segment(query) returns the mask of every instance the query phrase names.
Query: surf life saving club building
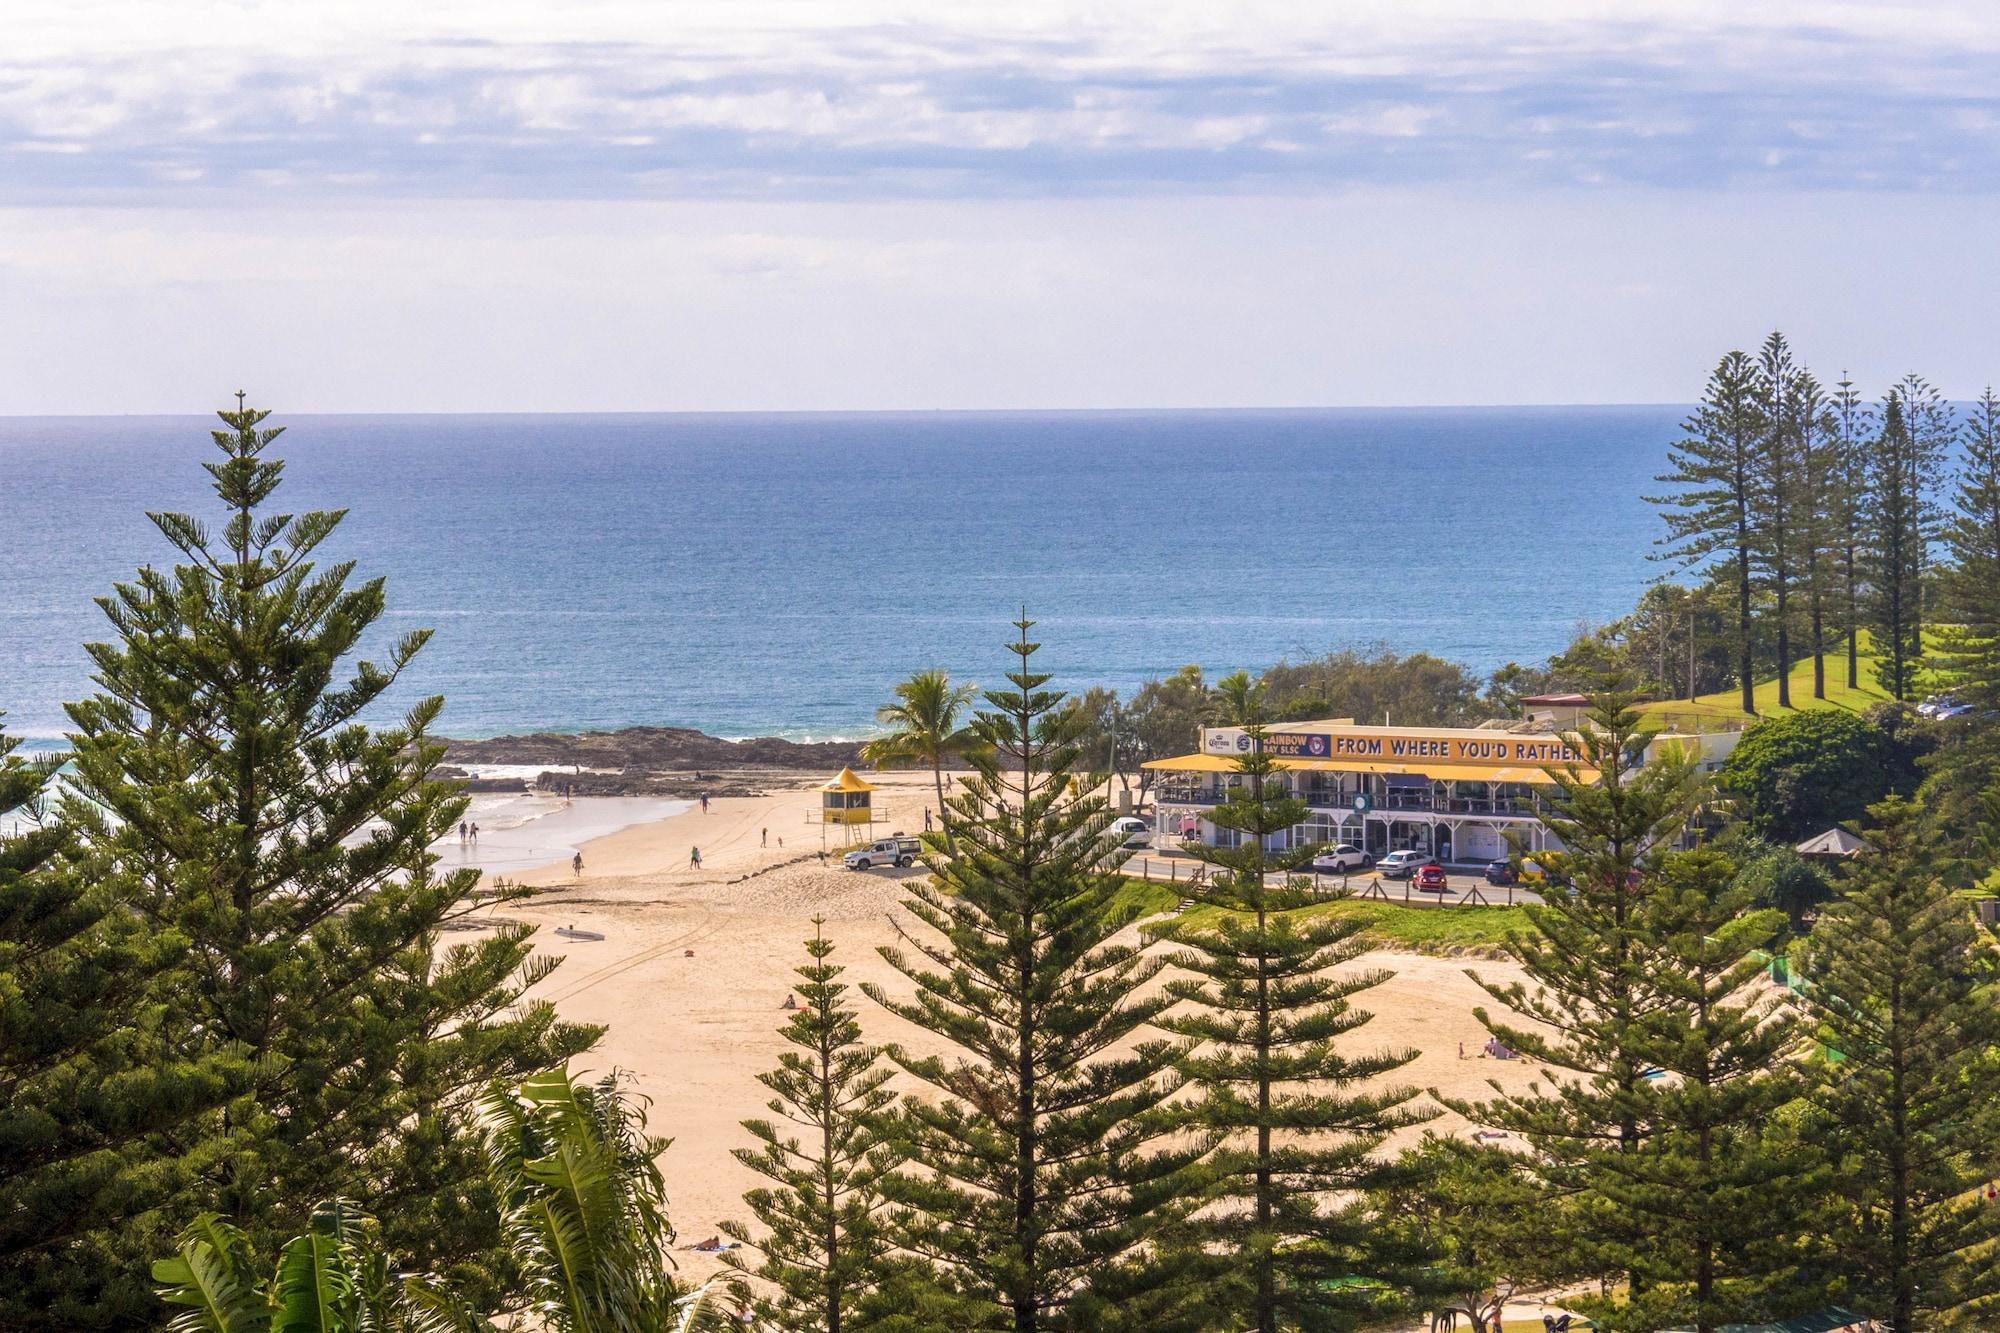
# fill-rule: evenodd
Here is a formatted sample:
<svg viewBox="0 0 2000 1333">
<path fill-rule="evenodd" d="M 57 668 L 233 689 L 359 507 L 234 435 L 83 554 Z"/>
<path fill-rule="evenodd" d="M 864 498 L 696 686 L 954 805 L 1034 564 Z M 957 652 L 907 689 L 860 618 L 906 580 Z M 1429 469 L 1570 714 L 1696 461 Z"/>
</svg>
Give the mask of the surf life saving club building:
<svg viewBox="0 0 2000 1333">
<path fill-rule="evenodd" d="M 1578 720 L 1574 714 L 1541 719 L 1544 730 L 1515 730 L 1502 725 L 1468 728 L 1414 728 L 1356 725 L 1351 718 L 1267 727 L 1262 743 L 1294 795 L 1312 809 L 1308 820 L 1268 839 L 1273 849 L 1315 844 L 1350 843 L 1379 858 L 1392 850 L 1417 850 L 1449 863 L 1472 864 L 1508 857 L 1510 833 L 1529 852 L 1562 846 L 1540 821 L 1536 786 L 1548 786 L 1547 768 L 1574 767 L 1581 780 L 1594 781 L 1601 775 L 1553 727 Z M 1211 824 L 1206 815 L 1225 799 L 1240 757 L 1251 749 L 1252 739 L 1241 727 L 1204 728 L 1200 753 L 1147 762 L 1154 772 L 1155 838 L 1160 847 L 1191 839 L 1210 845 L 1237 846 L 1240 834 Z M 1704 765 L 1716 765 L 1734 737 L 1661 736 L 1648 749 L 1649 760 L 1664 745 L 1695 746 Z"/>
</svg>

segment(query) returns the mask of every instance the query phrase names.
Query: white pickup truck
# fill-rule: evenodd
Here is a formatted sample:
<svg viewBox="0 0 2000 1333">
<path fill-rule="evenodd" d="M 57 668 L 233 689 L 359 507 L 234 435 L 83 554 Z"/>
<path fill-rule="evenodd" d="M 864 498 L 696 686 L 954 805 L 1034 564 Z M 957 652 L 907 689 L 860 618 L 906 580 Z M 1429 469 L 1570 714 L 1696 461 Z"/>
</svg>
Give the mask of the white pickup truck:
<svg viewBox="0 0 2000 1333">
<path fill-rule="evenodd" d="M 886 865 L 905 867 L 911 866 L 922 852 L 918 838 L 897 835 L 875 841 L 867 848 L 848 852 L 843 859 L 843 865 L 849 870 L 867 870 Z"/>
</svg>

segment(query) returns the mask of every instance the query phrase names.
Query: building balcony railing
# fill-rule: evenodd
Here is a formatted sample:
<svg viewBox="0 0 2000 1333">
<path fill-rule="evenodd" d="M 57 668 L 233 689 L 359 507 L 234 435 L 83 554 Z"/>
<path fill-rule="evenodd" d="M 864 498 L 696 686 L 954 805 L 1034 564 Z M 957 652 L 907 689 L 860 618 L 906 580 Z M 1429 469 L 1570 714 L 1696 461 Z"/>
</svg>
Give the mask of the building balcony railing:
<svg viewBox="0 0 2000 1333">
<path fill-rule="evenodd" d="M 1371 810 L 1375 812 L 1412 812 L 1533 818 L 1541 814 L 1540 802 L 1532 797 L 1482 797 L 1439 795 L 1431 790 L 1398 790 L 1371 797 Z M 1216 805 L 1227 799 L 1227 793 L 1220 788 L 1162 786 L 1154 794 L 1156 804 L 1189 805 Z M 1308 791 L 1295 795 L 1313 809 L 1351 809 L 1352 794 L 1329 791 Z"/>
</svg>

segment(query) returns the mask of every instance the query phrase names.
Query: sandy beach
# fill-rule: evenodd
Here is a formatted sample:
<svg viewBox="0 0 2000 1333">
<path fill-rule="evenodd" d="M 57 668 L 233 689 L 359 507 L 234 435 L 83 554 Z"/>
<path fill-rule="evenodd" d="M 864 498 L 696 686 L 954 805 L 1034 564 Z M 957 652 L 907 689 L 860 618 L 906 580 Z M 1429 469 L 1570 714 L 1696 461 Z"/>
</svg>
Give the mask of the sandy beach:
<svg viewBox="0 0 2000 1333">
<path fill-rule="evenodd" d="M 902 906 L 913 871 L 850 872 L 819 858 L 821 827 L 806 821 L 819 800 L 808 779 L 753 797 L 720 799 L 585 840 L 581 878 L 563 860 L 511 877 L 545 891 L 508 912 L 543 928 L 540 946 L 566 960 L 539 991 L 571 1019 L 609 1024 L 609 1032 L 585 1065 L 596 1072 L 620 1069 L 650 1102 L 651 1128 L 674 1141 L 663 1163 L 681 1246 L 712 1236 L 720 1219 L 745 1216 L 739 1197 L 756 1179 L 729 1151 L 750 1141 L 738 1122 L 763 1112 L 766 1095 L 755 1076 L 771 1066 L 783 1045 L 778 1030 L 814 915 L 824 917 L 850 982 L 875 981 L 894 994 L 910 987 L 876 952 L 912 924 Z M 1468 965 L 1500 980 L 1519 975 L 1504 964 L 1377 951 L 1351 965 L 1393 973 L 1362 1002 L 1376 1017 L 1353 1038 L 1356 1049 L 1405 1048 L 1419 1053 L 1396 1082 L 1476 1097 L 1493 1077 L 1510 1089 L 1525 1086 L 1538 1072 L 1525 1064 L 1458 1055 L 1479 1050 L 1486 1037 L 1471 1012 L 1484 996 L 1463 973 Z M 935 798 L 929 774 L 870 775 L 889 828 L 915 832 Z M 869 1040 L 927 1047 L 931 1039 L 857 994 Z M 718 1266 L 710 1255 L 677 1254 L 687 1274 L 702 1277 Z M 1431 1126 L 1443 1132 L 1471 1133 L 1464 1121 L 1445 1112 Z M 568 926 L 603 939 L 562 939 L 553 932 Z M 689 868 L 689 849 L 700 847 L 701 869 Z"/>
</svg>

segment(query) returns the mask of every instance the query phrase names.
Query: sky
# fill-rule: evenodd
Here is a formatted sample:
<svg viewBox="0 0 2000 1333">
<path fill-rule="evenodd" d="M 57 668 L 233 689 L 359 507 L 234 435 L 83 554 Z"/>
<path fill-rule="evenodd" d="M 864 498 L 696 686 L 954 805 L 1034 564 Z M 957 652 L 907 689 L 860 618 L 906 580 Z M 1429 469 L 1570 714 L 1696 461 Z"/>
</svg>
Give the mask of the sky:
<svg viewBox="0 0 2000 1333">
<path fill-rule="evenodd" d="M 0 58 L 0 414 L 203 411 L 238 387 L 287 412 L 1185 407 L 1690 401 L 1718 356 L 1783 327 L 1809 363 L 1875 388 L 1916 369 L 1962 399 L 2000 375 L 1993 311 L 2000 308 L 2000 9 L 1989 0 L 1808 4 L 1769 0 L 1415 0 L 914 4 L 874 0 L 458 0 L 230 3 L 207 0 L 9 0 Z"/>
</svg>

